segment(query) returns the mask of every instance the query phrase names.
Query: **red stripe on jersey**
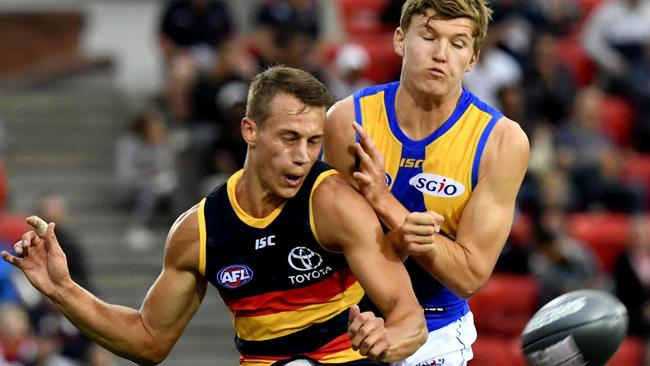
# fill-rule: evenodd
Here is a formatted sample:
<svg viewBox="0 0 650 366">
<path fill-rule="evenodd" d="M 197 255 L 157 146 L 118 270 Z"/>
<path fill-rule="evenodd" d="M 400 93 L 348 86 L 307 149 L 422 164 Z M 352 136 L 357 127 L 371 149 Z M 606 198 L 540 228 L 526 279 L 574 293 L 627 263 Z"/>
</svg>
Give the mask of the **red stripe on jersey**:
<svg viewBox="0 0 650 366">
<path fill-rule="evenodd" d="M 358 281 L 347 267 L 338 271 L 329 278 L 311 285 L 291 290 L 269 292 L 262 294 L 239 299 L 228 299 L 224 298 L 224 301 L 234 315 L 239 316 L 249 317 L 265 315 L 295 310 L 310 305 L 326 302 L 343 292 L 349 287 Z"/>
</svg>

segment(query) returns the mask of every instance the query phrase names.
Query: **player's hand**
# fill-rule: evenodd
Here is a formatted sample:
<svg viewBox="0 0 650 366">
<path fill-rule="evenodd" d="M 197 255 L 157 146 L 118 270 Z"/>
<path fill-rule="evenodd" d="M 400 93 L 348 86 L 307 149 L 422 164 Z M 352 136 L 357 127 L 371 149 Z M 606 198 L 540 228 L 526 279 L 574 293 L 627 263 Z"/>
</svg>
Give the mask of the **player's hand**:
<svg viewBox="0 0 650 366">
<path fill-rule="evenodd" d="M 436 212 L 430 211 L 426 212 L 414 212 L 408 213 L 402 225 L 389 234 L 391 242 L 397 253 L 403 257 L 409 255 L 418 256 L 433 250 L 435 247 L 435 234 L 439 233 L 444 217 Z"/>
<path fill-rule="evenodd" d="M 354 350 L 358 350 L 360 354 L 372 359 L 381 360 L 383 356 L 389 349 L 391 345 L 386 328 L 384 326 L 384 319 L 376 316 L 370 311 L 362 313 L 358 305 L 353 305 L 350 309 L 349 313 L 348 334 L 352 342 L 352 346 Z"/>
<path fill-rule="evenodd" d="M 384 158 L 381 152 L 359 124 L 354 121 L 353 125 L 360 138 L 359 142 L 354 145 L 356 153 L 360 160 L 360 164 L 359 171 L 353 173 L 352 177 L 356 180 L 360 192 L 373 207 L 377 207 L 377 203 L 388 193 Z"/>
<path fill-rule="evenodd" d="M 56 295 L 57 289 L 68 281 L 70 281 L 70 277 L 66 257 L 59 244 L 54 232 L 55 223 L 48 223 L 46 231 L 40 237 L 35 230 L 39 228 L 38 223 L 38 218 L 34 216 L 30 216 L 25 221 L 35 229 L 28 232 L 23 235 L 21 240 L 14 244 L 15 256 L 3 250 L 1 254 L 3 259 L 7 262 L 21 269 L 33 286 L 45 295 L 49 297 Z"/>
</svg>

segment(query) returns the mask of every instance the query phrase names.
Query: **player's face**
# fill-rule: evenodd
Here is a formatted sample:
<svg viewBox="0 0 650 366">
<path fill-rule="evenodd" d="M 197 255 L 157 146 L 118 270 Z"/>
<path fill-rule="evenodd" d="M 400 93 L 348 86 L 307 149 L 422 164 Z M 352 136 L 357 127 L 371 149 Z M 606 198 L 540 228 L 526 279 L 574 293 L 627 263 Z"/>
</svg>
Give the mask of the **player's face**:
<svg viewBox="0 0 650 366">
<path fill-rule="evenodd" d="M 474 54 L 473 23 L 469 18 L 459 18 L 448 20 L 443 20 L 431 18 L 435 13 L 429 9 L 428 14 L 414 16 L 406 33 L 399 27 L 395 32 L 395 51 L 403 57 L 401 81 L 406 84 L 410 84 L 421 92 L 434 96 L 444 96 L 450 93 L 458 91 L 461 86 L 463 75 L 473 67 L 479 56 Z"/>
<path fill-rule="evenodd" d="M 325 108 L 309 107 L 293 96 L 286 94 L 277 94 L 270 103 L 270 116 L 258 130 L 256 141 L 257 168 L 264 190 L 274 196 L 287 199 L 296 195 L 309 171 L 317 160 L 320 152 L 325 119 Z"/>
</svg>

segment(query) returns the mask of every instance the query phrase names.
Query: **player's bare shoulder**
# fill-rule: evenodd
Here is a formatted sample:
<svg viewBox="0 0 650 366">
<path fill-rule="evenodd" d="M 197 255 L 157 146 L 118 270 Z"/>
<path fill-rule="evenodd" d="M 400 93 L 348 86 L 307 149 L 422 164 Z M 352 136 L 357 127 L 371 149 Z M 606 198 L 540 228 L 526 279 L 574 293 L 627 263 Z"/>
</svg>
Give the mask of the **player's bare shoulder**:
<svg viewBox="0 0 650 366">
<path fill-rule="evenodd" d="M 170 229 L 167 237 L 165 253 L 165 264 L 174 264 L 177 268 L 182 269 L 194 270 L 198 268 L 199 248 L 200 241 L 199 230 L 199 214 L 198 216 L 199 205 L 196 204 L 178 217 Z"/>
<path fill-rule="evenodd" d="M 334 166 L 351 179 L 351 175 L 354 168 L 354 158 L 355 154 L 353 146 L 355 142 L 355 131 L 352 123 L 355 121 L 354 98 L 351 96 L 335 103 L 327 112 L 327 120 L 324 131 L 323 148 L 323 159 L 330 164 Z"/>
<path fill-rule="evenodd" d="M 366 200 L 338 174 L 333 174 L 324 179 L 315 190 L 312 197 L 312 205 L 314 220 L 321 245 L 331 251 L 341 251 L 340 244 L 348 242 L 340 239 L 349 236 L 353 236 L 353 231 L 361 225 L 365 224 L 364 220 L 375 216 L 374 212 Z"/>
<path fill-rule="evenodd" d="M 325 147 L 335 144 L 339 145 L 342 138 L 345 143 L 353 143 L 355 131 L 352 126 L 355 119 L 354 100 L 352 96 L 349 96 L 335 103 L 327 112 L 327 122 L 325 126 Z"/>
<path fill-rule="evenodd" d="M 496 147 L 500 150 L 506 150 L 498 152 L 525 153 L 527 154 L 530 148 L 528 138 L 526 134 L 521 127 L 520 124 L 506 117 L 502 117 L 495 125 L 493 133 L 495 139 Z"/>
<path fill-rule="evenodd" d="M 503 166 L 502 164 L 511 165 L 513 169 L 526 169 L 530 152 L 530 148 L 528 138 L 526 134 L 518 123 L 506 117 L 502 117 L 494 126 L 494 128 L 488 139 L 481 161 L 479 175 L 484 176 L 482 175 L 494 165 Z"/>
<path fill-rule="evenodd" d="M 328 109 L 327 113 L 328 125 L 331 121 L 335 121 L 332 123 L 339 123 L 344 122 L 349 123 L 354 120 L 354 99 L 352 95 L 338 101 Z"/>
</svg>

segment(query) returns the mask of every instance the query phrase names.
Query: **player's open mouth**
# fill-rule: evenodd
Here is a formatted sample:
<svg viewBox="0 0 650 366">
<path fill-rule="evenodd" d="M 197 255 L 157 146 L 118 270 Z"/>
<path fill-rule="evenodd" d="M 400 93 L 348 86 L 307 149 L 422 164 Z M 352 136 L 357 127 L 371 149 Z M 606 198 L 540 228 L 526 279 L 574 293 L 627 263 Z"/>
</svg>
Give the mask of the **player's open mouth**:
<svg viewBox="0 0 650 366">
<path fill-rule="evenodd" d="M 294 186 L 299 184 L 301 179 L 304 176 L 299 175 L 285 174 L 285 177 L 289 184 L 293 186 Z"/>
</svg>

